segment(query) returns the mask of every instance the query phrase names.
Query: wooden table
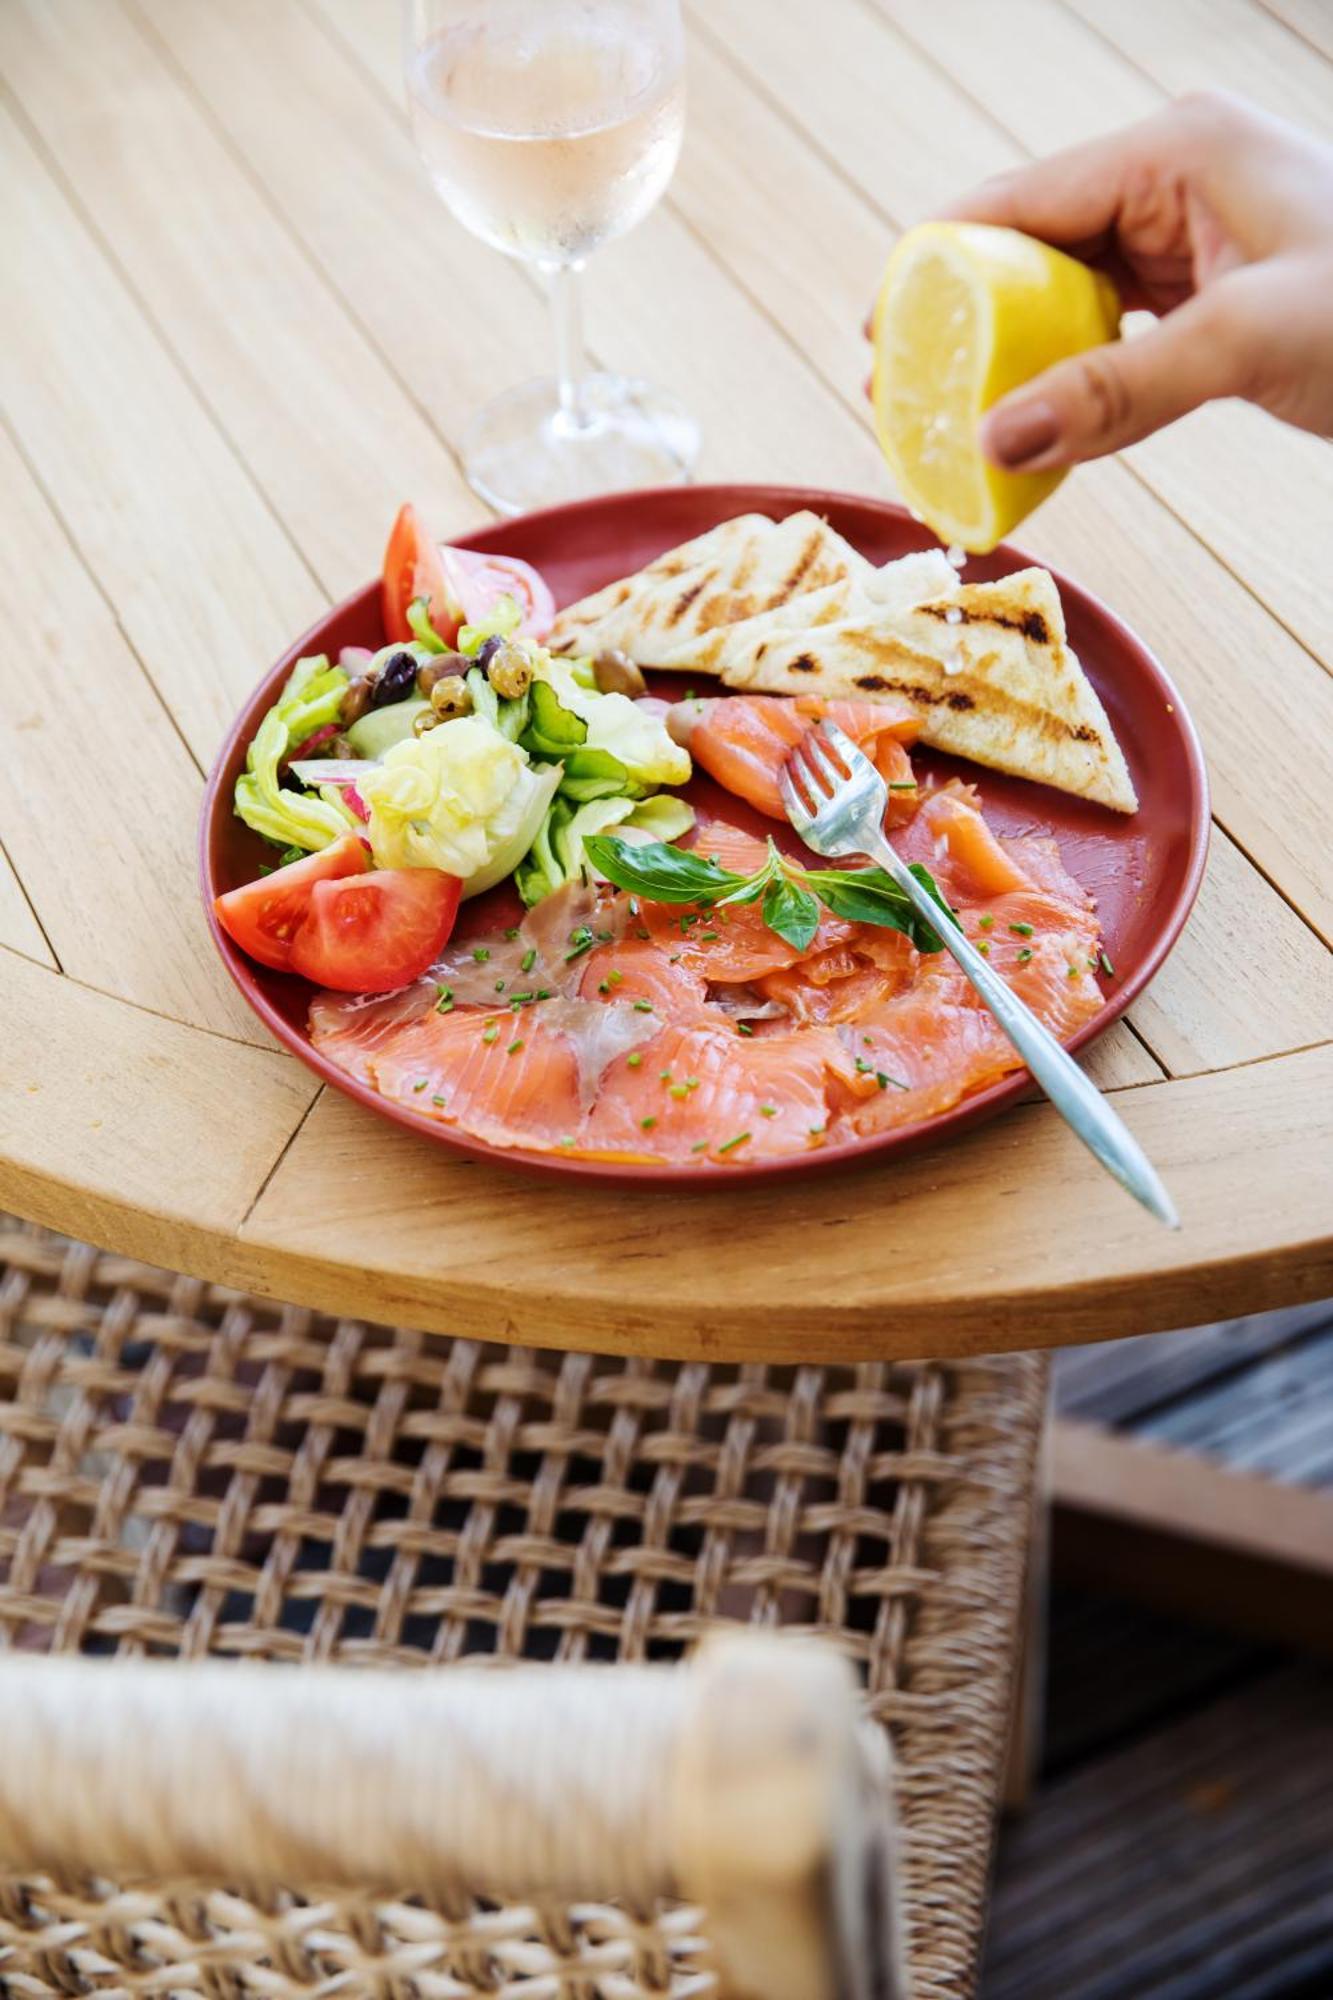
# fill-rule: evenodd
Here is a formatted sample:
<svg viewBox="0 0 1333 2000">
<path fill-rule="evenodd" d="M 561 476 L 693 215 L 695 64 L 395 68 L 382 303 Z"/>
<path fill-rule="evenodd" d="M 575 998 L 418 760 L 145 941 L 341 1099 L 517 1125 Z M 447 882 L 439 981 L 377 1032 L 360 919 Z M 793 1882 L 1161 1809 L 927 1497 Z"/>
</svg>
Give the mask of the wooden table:
<svg viewBox="0 0 1333 2000">
<path fill-rule="evenodd" d="M 849 1178 L 657 1196 L 526 1181 L 454 1158 L 366 1115 L 268 1044 L 215 961 L 199 912 L 193 839 L 203 777 L 234 707 L 294 634 L 371 572 L 401 497 L 459 538 L 482 514 L 461 478 L 454 442 L 481 398 L 546 368 L 548 328 L 534 284 L 450 222 L 417 167 L 401 113 L 394 0 L 10 0 L 0 12 L 6 244 L 15 293 L 4 345 L 4 759 L 0 798 L 0 1199 L 29 1216 L 159 1263 L 331 1308 L 455 1331 L 685 1355 L 889 1355 L 1077 1340 L 1181 1324 L 1333 1291 L 1333 975 L 1329 803 L 1333 796 L 1333 452 L 1240 406 L 1219 407 L 1075 477 L 1028 528 L 1026 542 L 1113 603 L 1156 649 L 1192 707 L 1209 757 L 1217 815 L 1208 878 L 1189 930 L 1154 988 L 1091 1059 L 1177 1196 L 1186 1227 L 1169 1237 L 1091 1170 L 1055 1115 L 1036 1103 L 948 1148 Z M 894 230 L 952 191 L 1028 155 L 1150 111 L 1182 86 L 1218 81 L 1326 132 L 1333 126 L 1333 36 L 1323 0 L 1120 0 L 1112 28 L 1096 1 L 703 0 L 691 10 L 690 124 L 682 166 L 660 212 L 593 265 L 589 305 L 595 355 L 679 388 L 705 424 L 704 475 L 887 490 L 862 403 L 860 321 Z"/>
</svg>

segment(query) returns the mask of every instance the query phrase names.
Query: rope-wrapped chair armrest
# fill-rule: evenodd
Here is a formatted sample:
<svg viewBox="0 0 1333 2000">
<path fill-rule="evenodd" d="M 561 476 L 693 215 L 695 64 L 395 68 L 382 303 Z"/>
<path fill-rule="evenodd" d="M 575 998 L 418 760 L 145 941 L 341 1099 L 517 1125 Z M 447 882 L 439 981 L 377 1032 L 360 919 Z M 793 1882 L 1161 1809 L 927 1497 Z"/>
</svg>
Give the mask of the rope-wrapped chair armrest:
<svg viewBox="0 0 1333 2000">
<path fill-rule="evenodd" d="M 11 1867 L 246 1883 L 379 1887 L 445 1897 L 698 1902 L 706 1909 L 723 1992 L 756 2000 L 897 2000 L 904 1994 L 887 1749 L 882 1733 L 861 1724 L 855 1679 L 839 1654 L 819 1643 L 748 1634 L 712 1639 L 687 1666 L 457 1668 L 425 1673 L 0 1655 L 0 1862 Z"/>
</svg>

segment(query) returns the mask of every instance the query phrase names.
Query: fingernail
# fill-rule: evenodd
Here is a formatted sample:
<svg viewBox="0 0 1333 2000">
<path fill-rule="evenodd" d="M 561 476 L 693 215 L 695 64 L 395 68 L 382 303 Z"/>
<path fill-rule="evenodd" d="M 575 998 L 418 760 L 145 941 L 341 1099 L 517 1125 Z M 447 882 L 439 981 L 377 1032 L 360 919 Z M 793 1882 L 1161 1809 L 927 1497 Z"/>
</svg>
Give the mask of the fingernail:
<svg viewBox="0 0 1333 2000">
<path fill-rule="evenodd" d="M 1059 421 L 1054 407 L 1043 399 L 1019 402 L 1011 408 L 1001 407 L 988 418 L 982 430 L 983 450 L 997 463 L 1008 468 L 1017 468 L 1049 451 L 1059 439 Z"/>
</svg>

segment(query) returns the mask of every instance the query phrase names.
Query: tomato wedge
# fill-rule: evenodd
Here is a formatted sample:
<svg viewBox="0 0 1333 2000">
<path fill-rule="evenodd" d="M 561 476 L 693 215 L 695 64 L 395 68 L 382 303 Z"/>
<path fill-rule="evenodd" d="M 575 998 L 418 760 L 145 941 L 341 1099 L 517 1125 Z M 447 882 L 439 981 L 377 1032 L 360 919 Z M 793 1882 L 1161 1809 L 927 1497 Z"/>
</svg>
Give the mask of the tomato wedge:
<svg viewBox="0 0 1333 2000">
<path fill-rule="evenodd" d="M 500 594 L 510 594 L 520 607 L 522 631 L 535 639 L 544 639 L 555 616 L 554 596 L 536 567 L 516 557 L 437 545 L 430 537 L 416 508 L 408 502 L 399 511 L 386 550 L 382 574 L 383 623 L 387 642 L 406 643 L 413 637 L 406 609 L 418 596 L 428 598 L 430 623 L 446 645 L 455 645 L 461 624 L 482 622 Z"/>
<path fill-rule="evenodd" d="M 290 966 L 293 940 L 307 916 L 313 887 L 318 883 L 360 874 L 369 868 L 369 856 L 362 840 L 350 832 L 319 852 L 279 868 L 267 876 L 215 898 L 214 910 L 225 931 L 247 954 L 266 965 L 285 971 Z"/>
<path fill-rule="evenodd" d="M 413 599 L 424 596 L 429 600 L 430 622 L 447 645 L 455 642 L 463 610 L 449 592 L 439 550 L 425 528 L 415 507 L 407 502 L 398 511 L 385 553 L 382 575 L 382 609 L 386 641 L 409 642 L 413 636 L 406 612 Z"/>
<path fill-rule="evenodd" d="M 322 986 L 355 993 L 387 992 L 402 987 L 421 975 L 437 957 L 453 927 L 463 886 L 458 878 L 433 869 L 376 870 L 339 880 L 325 879 L 315 884 L 307 915 L 291 946 L 290 969 Z"/>
</svg>

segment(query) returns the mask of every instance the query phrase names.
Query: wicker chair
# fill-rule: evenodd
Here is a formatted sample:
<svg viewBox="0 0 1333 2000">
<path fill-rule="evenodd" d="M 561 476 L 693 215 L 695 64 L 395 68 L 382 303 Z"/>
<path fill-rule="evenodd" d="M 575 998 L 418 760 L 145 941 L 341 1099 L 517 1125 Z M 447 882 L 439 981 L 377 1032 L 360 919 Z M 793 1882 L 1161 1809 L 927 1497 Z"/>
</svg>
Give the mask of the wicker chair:
<svg viewBox="0 0 1333 2000">
<path fill-rule="evenodd" d="M 603 2000 L 732 1992 L 850 1997 L 896 1990 L 881 1730 L 895 1750 L 909 1991 L 920 2000 L 973 1993 L 1013 1674 L 1045 1374 L 1037 1359 L 786 1369 L 680 1366 L 498 1348 L 327 1318 L 171 1276 L 16 1223 L 0 1226 L 0 1646 L 0 1990 L 17 1996 L 81 1992 L 287 1997 L 315 1993 Z M 163 1666 L 210 1656 L 319 1668 L 299 1675 Z M 870 1732 L 850 1722 L 833 1645 L 853 1663 Z M 765 1646 L 715 1635 L 745 1624 L 782 1633 Z M 452 1672 L 415 1677 L 341 1671 L 435 1664 Z M 46 1653 L 118 1655 L 117 1661 L 43 1661 Z M 526 1659 L 543 1671 L 475 1672 Z M 694 1665 L 666 1668 L 711 1634 Z"/>
</svg>

